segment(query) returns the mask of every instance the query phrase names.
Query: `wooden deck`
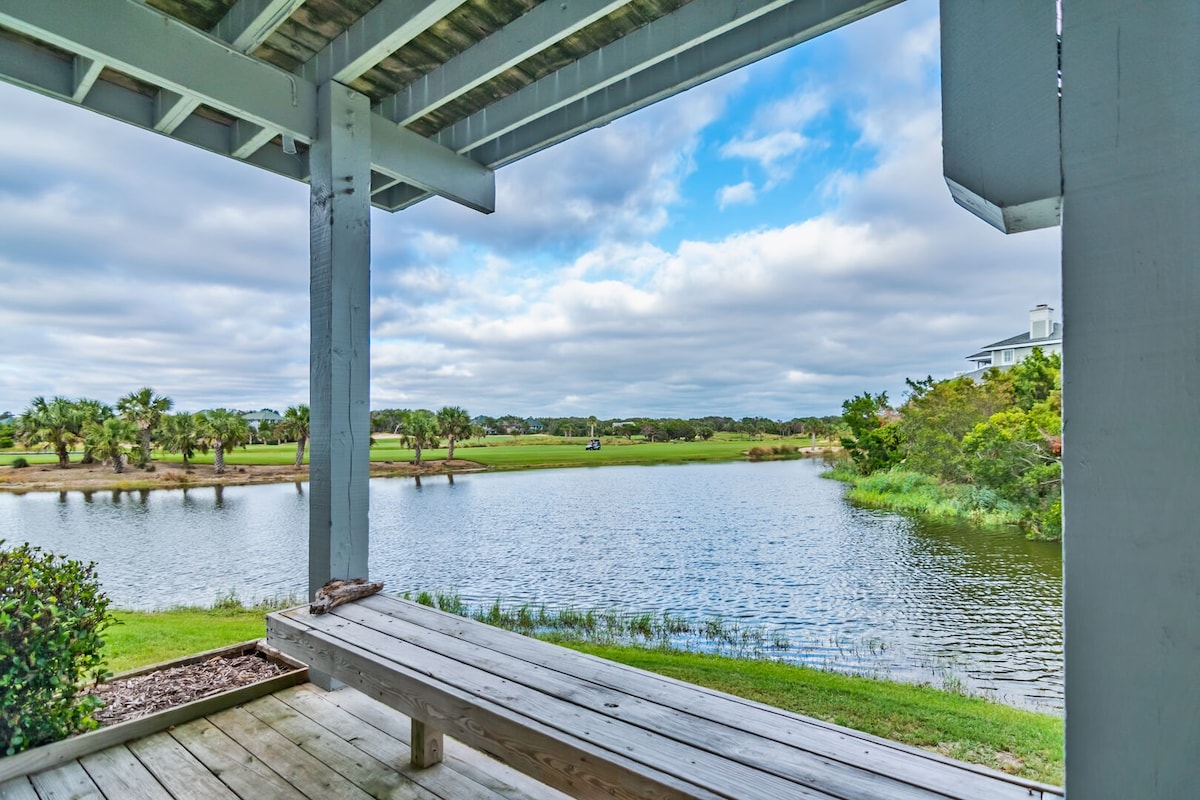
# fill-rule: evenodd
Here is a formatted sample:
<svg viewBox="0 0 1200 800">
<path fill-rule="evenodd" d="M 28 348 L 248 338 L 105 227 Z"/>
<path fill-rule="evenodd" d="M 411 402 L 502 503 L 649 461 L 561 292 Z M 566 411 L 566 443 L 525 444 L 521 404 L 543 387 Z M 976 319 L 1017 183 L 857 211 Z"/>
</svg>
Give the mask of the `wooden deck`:
<svg viewBox="0 0 1200 800">
<path fill-rule="evenodd" d="M 106 798 L 110 800 L 185 800 L 267 800 L 295 798 L 345 799 L 390 798 L 409 800 L 562 800 L 565 796 L 457 742 L 446 740 L 446 760 L 432 768 L 416 771 L 409 766 L 409 719 L 349 688 L 330 693 L 306 683 L 181 725 L 165 732 L 97 752 L 35 775 L 18 777 L 0 785 L 1 800 L 56 800 L 60 798 Z"/>
</svg>

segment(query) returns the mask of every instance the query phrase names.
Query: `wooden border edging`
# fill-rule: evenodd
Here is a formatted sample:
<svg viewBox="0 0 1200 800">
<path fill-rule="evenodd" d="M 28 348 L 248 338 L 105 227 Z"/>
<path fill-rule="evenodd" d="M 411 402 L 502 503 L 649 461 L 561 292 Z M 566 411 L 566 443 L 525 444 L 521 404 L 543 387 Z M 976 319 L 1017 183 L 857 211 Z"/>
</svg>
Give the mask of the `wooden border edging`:
<svg viewBox="0 0 1200 800">
<path fill-rule="evenodd" d="M 257 651 L 271 659 L 291 667 L 292 671 L 265 680 L 239 687 L 145 716 L 40 746 L 11 756 L 0 758 L 0 784 L 14 778 L 42 771 L 104 749 L 138 739 L 307 681 L 309 676 L 307 666 L 266 645 L 265 640 L 252 640 L 242 643 L 114 675 L 110 680 L 130 677 L 169 667 L 193 664 L 219 656 L 235 656 Z"/>
</svg>

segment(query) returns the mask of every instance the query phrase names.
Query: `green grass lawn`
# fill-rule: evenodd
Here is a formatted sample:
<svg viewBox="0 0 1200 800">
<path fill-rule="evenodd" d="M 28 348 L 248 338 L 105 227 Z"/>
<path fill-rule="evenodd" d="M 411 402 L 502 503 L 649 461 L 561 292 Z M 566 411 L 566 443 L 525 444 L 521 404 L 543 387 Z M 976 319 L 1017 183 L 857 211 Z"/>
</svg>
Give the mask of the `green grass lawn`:
<svg viewBox="0 0 1200 800">
<path fill-rule="evenodd" d="M 588 437 L 567 438 L 536 435 L 520 436 L 494 436 L 457 443 L 455 453 L 456 458 L 476 462 L 495 469 L 677 463 L 740 460 L 751 448 L 780 446 L 801 447 L 811 444 L 809 437 L 795 437 L 783 440 L 773 437 L 751 440 L 739 434 L 719 434 L 709 441 L 644 442 L 639 436 L 632 440 L 616 437 L 603 437 L 603 448 L 597 452 L 584 450 Z M 228 465 L 289 465 L 294 462 L 296 447 L 294 443 L 274 444 L 256 444 L 236 448 L 224 457 Z M 369 456 L 373 462 L 409 462 L 415 457 L 414 450 L 402 446 L 398 438 L 377 438 Z M 26 453 L 0 452 L 0 466 L 9 466 L 14 458 L 23 457 L 32 465 L 55 463 L 57 459 L 53 453 Z M 182 464 L 180 454 L 154 451 L 151 458 L 160 465 Z M 441 460 L 447 457 L 447 448 L 423 449 L 422 460 Z M 213 454 L 195 454 L 190 463 L 198 465 L 212 465 Z M 71 453 L 71 463 L 78 463 L 83 453 L 76 451 Z"/>
<path fill-rule="evenodd" d="M 671 650 L 567 642 L 563 644 L 601 657 L 754 700 L 954 757 L 1049 783 L 1063 783 L 1062 723 L 1060 719 L 930 688 L 837 674 L 773 662 L 726 658 Z M 105 633 L 108 669 L 117 672 L 265 636 L 264 609 L 247 610 L 225 603 L 218 610 L 185 609 L 157 612 L 114 612 L 120 623 Z"/>
</svg>

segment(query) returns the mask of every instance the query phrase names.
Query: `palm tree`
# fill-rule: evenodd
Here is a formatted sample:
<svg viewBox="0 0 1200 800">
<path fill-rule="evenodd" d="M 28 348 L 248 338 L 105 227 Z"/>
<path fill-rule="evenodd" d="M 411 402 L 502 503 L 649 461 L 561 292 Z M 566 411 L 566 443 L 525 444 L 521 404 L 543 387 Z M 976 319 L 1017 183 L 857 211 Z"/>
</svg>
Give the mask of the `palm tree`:
<svg viewBox="0 0 1200 800">
<path fill-rule="evenodd" d="M 437 412 L 436 418 L 440 435 L 448 439 L 448 451 L 447 460 L 453 460 L 455 443 L 457 438 L 469 438 L 472 430 L 470 417 L 464 408 L 453 406 L 446 406 Z"/>
<path fill-rule="evenodd" d="M 287 408 L 282 420 L 276 427 L 276 431 L 279 435 L 297 440 L 297 448 L 294 467 L 299 468 L 303 465 L 305 447 L 310 431 L 310 410 L 307 405 L 302 404 Z"/>
<path fill-rule="evenodd" d="M 200 426 L 202 438 L 213 448 L 215 473 L 222 475 L 225 471 L 224 455 L 238 446 L 245 444 L 249 437 L 250 431 L 249 425 L 241 415 L 233 411 L 221 408 L 202 412 Z"/>
<path fill-rule="evenodd" d="M 138 466 L 145 466 L 150 460 L 152 434 L 159 425 L 164 413 L 172 408 L 173 402 L 169 397 L 158 395 L 149 387 L 144 387 L 120 398 L 117 402 L 117 410 L 127 420 L 136 426 L 140 434 L 140 450 Z"/>
<path fill-rule="evenodd" d="M 88 423 L 84 437 L 87 448 L 95 458 L 102 462 L 111 460 L 115 473 L 122 473 L 124 457 L 128 446 L 139 439 L 139 431 L 135 424 L 121 417 L 111 417 L 100 422 L 92 421 Z"/>
<path fill-rule="evenodd" d="M 403 446 L 412 448 L 415 453 L 414 464 L 419 465 L 421 461 L 421 454 L 423 449 L 429 447 L 435 447 L 440 443 L 437 419 L 433 413 L 427 410 L 408 411 L 401 429 L 401 442 Z"/>
<path fill-rule="evenodd" d="M 97 400 L 85 398 L 80 398 L 72 403 L 75 410 L 74 434 L 85 443 L 81 463 L 86 464 L 93 464 L 97 459 L 86 442 L 86 429 L 93 423 L 100 423 L 113 416 L 113 410 L 109 405 Z"/>
<path fill-rule="evenodd" d="M 201 421 L 198 416 L 185 412 L 162 417 L 161 446 L 169 452 L 181 453 L 184 468 L 189 468 L 189 460 L 196 452 L 207 453 L 208 446 L 201 429 Z"/>
<path fill-rule="evenodd" d="M 69 464 L 69 448 L 79 441 L 80 427 L 80 416 L 75 404 L 63 397 L 56 397 L 49 401 L 40 396 L 33 399 L 29 408 L 25 410 L 17 420 L 17 434 L 26 446 L 43 447 L 53 447 L 57 455 L 59 468 L 66 468 Z"/>
</svg>

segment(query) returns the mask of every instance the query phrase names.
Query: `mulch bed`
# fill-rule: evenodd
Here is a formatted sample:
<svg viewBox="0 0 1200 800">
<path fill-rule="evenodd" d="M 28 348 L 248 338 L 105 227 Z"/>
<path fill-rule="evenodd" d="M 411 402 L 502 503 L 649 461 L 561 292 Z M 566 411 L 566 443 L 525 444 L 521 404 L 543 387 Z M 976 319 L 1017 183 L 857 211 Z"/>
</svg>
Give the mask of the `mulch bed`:
<svg viewBox="0 0 1200 800">
<path fill-rule="evenodd" d="M 103 726 L 110 726 L 283 674 L 294 669 L 256 653 L 234 656 L 216 656 L 204 662 L 173 667 L 104 683 L 90 689 L 87 693 L 99 696 L 106 705 L 94 713 L 92 717 Z"/>
</svg>

